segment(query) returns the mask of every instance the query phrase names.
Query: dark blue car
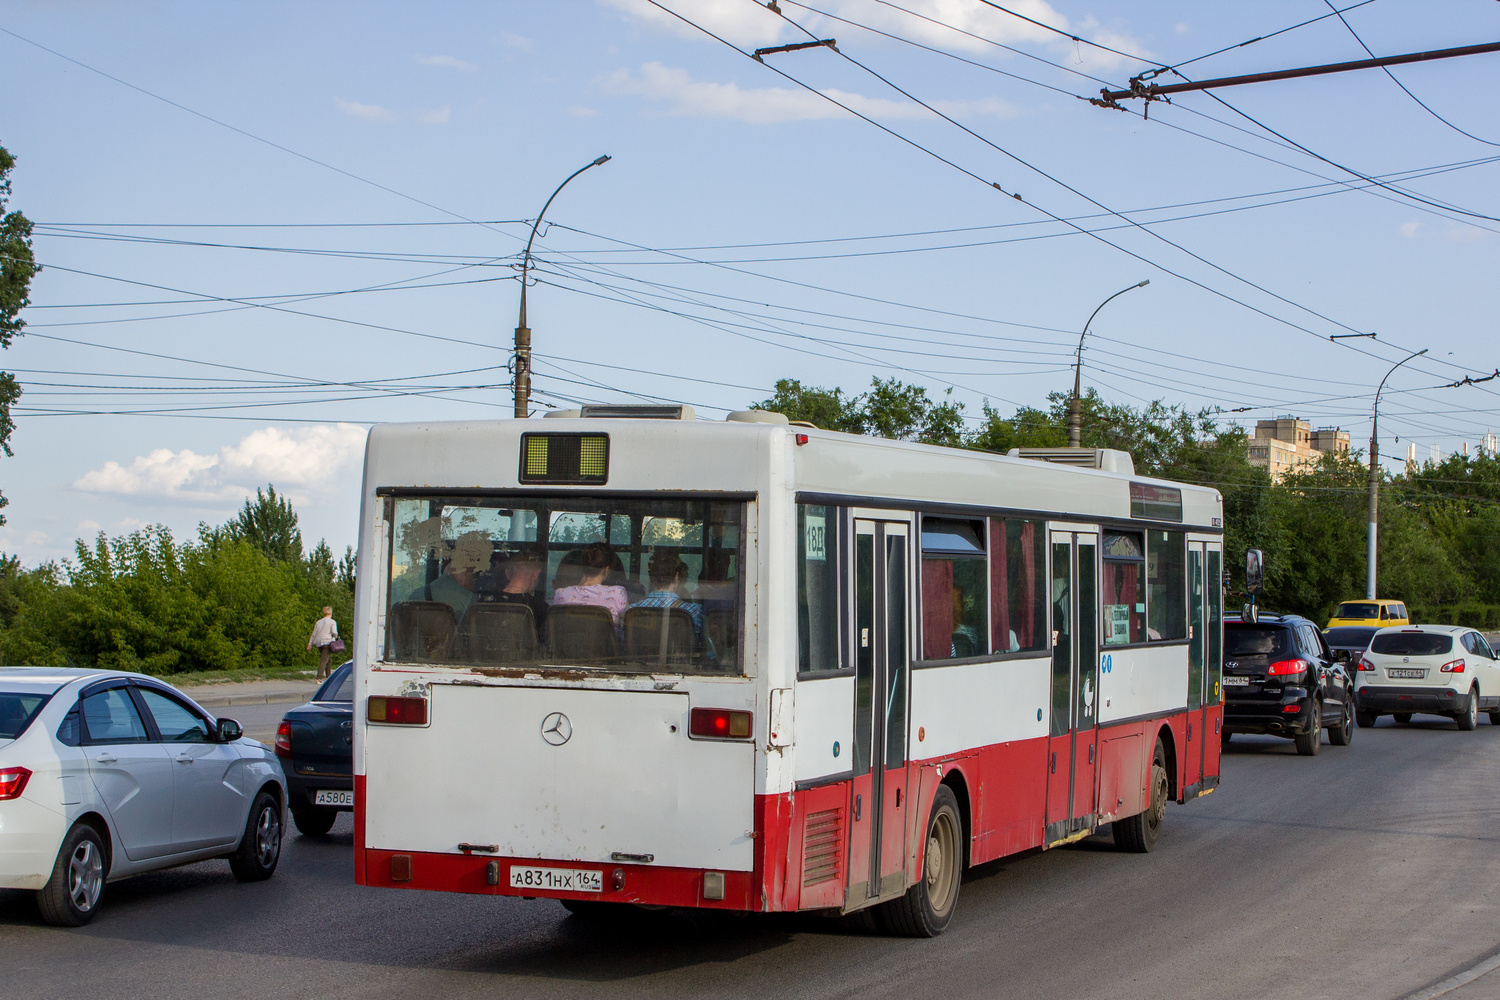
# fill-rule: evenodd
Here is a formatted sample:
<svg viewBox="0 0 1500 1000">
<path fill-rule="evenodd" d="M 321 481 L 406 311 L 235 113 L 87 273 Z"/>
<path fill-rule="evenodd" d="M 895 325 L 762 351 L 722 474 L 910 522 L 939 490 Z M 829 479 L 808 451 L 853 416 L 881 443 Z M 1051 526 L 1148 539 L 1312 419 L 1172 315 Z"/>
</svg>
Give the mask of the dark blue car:
<svg viewBox="0 0 1500 1000">
<path fill-rule="evenodd" d="M 296 827 L 305 836 L 322 836 L 330 830 L 341 811 L 352 811 L 354 804 L 352 765 L 353 666 L 351 661 L 337 668 L 318 689 L 309 702 L 286 713 L 277 730 L 275 752 L 281 762 L 288 790 L 288 804 Z"/>
</svg>

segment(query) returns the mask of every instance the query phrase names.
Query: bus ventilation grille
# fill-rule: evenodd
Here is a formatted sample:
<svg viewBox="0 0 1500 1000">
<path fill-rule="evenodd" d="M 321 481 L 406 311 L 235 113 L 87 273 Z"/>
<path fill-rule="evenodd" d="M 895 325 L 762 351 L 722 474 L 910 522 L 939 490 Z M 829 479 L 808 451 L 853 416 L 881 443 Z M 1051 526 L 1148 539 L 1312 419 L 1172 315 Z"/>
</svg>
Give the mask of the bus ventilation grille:
<svg viewBox="0 0 1500 1000">
<path fill-rule="evenodd" d="M 840 878 L 844 834 L 843 809 L 833 809 L 808 814 L 804 830 L 803 886 L 811 886 Z"/>
</svg>

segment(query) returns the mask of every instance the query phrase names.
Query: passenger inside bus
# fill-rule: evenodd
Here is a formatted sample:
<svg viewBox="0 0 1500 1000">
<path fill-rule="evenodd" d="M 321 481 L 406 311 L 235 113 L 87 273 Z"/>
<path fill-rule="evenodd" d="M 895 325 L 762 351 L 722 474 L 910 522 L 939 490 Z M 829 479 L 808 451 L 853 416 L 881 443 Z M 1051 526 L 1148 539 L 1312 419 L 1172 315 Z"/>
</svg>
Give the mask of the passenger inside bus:
<svg viewBox="0 0 1500 1000">
<path fill-rule="evenodd" d="M 554 580 L 555 588 L 551 602 L 552 606 L 598 606 L 608 609 L 618 634 L 623 635 L 623 616 L 630 602 L 625 586 L 606 583 L 618 560 L 609 546 L 602 542 L 596 542 L 565 557 Z M 572 563 L 568 562 L 571 556 L 576 556 Z"/>
<path fill-rule="evenodd" d="M 545 570 L 545 563 L 542 554 L 534 548 L 521 548 L 498 565 L 492 559 L 492 579 L 503 580 L 498 590 L 494 590 L 481 596 L 484 601 L 518 604 L 528 607 L 532 612 L 534 623 L 540 634 L 546 615 L 548 606 L 546 600 L 536 592 L 536 587 Z"/>
<path fill-rule="evenodd" d="M 689 567 L 674 550 L 659 547 L 651 556 L 648 565 L 650 591 L 645 598 L 631 605 L 627 612 L 639 609 L 675 609 L 685 612 L 690 617 L 695 645 L 710 658 L 714 657 L 712 643 L 706 640 L 704 630 L 706 620 L 703 607 L 699 604 L 685 600 L 682 595 Z"/>
</svg>

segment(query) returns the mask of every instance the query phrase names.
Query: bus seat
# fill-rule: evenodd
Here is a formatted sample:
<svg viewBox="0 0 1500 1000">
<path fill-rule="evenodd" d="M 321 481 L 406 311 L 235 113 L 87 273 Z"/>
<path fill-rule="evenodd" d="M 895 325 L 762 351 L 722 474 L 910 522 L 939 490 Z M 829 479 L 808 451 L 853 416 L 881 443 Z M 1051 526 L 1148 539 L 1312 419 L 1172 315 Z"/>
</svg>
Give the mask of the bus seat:
<svg viewBox="0 0 1500 1000">
<path fill-rule="evenodd" d="M 713 644 L 716 655 L 721 665 L 734 663 L 737 644 L 737 625 L 736 612 L 730 608 L 706 610 L 706 633 Z"/>
<path fill-rule="evenodd" d="M 396 603 L 391 607 L 388 619 L 391 654 L 396 661 L 441 661 L 448 658 L 457 629 L 457 619 L 452 607 L 444 602 L 411 600 Z"/>
<path fill-rule="evenodd" d="M 511 662 L 536 659 L 538 648 L 536 627 L 531 608 L 523 604 L 477 602 L 470 607 L 463 621 L 462 634 L 463 645 L 470 659 L 481 663 Z"/>
<path fill-rule="evenodd" d="M 697 643 L 691 615 L 683 608 L 633 607 L 627 610 L 624 616 L 626 656 L 633 660 L 653 661 L 659 665 L 685 665 L 694 662 Z"/>
<path fill-rule="evenodd" d="M 612 615 L 606 607 L 586 605 L 557 605 L 549 609 L 545 623 L 545 647 L 548 658 L 563 660 L 606 661 L 618 657 L 618 646 Z"/>
</svg>

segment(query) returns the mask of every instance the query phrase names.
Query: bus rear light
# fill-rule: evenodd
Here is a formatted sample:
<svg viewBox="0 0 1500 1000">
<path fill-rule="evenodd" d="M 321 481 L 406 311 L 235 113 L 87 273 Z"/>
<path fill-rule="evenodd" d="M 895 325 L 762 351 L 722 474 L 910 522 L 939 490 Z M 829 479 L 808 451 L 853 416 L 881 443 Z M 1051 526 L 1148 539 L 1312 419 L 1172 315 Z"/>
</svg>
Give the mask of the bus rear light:
<svg viewBox="0 0 1500 1000">
<path fill-rule="evenodd" d="M 695 708 L 691 710 L 690 723 L 690 732 L 691 736 L 724 739 L 750 739 L 752 729 L 752 715 L 748 712 L 717 709 Z"/>
<path fill-rule="evenodd" d="M 29 769 L 22 767 L 13 767 L 0 770 L 0 800 L 9 800 L 19 798 L 24 790 L 32 773 Z"/>
<path fill-rule="evenodd" d="M 1301 659 L 1290 659 L 1277 662 L 1270 665 L 1267 670 L 1267 676 L 1282 676 L 1299 675 L 1305 672 L 1307 666 Z"/>
<path fill-rule="evenodd" d="M 367 699 L 367 721 L 390 724 L 425 725 L 428 721 L 428 706 L 426 698 L 416 697 L 400 697 L 372 696 Z"/>
<path fill-rule="evenodd" d="M 292 758 L 291 735 L 291 726 L 289 721 L 283 720 L 279 725 L 276 731 L 274 746 L 274 751 L 277 756 Z"/>
<path fill-rule="evenodd" d="M 1458 658 L 1442 665 L 1439 672 L 1448 673 L 1461 673 L 1465 672 L 1466 662 L 1464 658 Z"/>
</svg>

